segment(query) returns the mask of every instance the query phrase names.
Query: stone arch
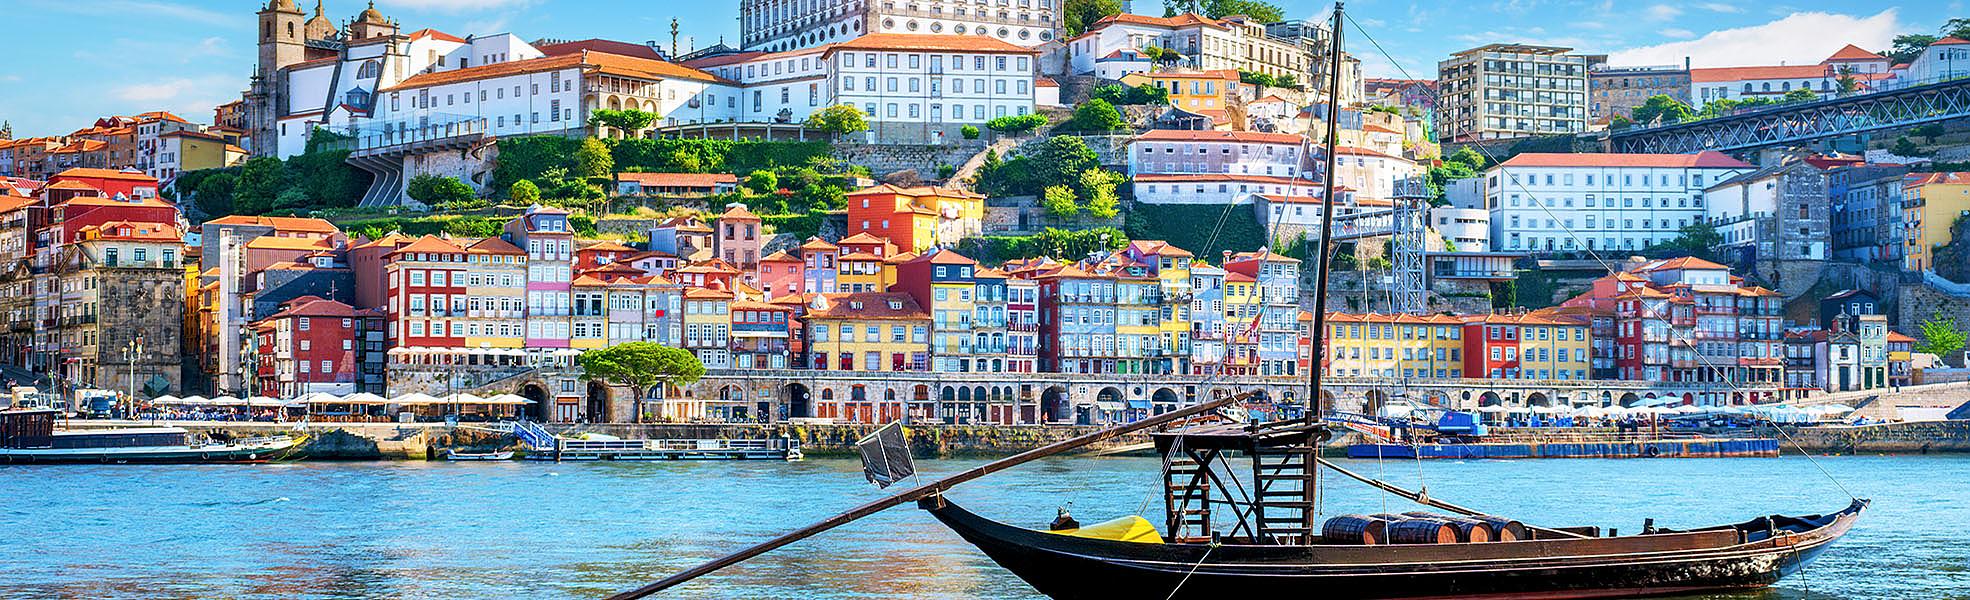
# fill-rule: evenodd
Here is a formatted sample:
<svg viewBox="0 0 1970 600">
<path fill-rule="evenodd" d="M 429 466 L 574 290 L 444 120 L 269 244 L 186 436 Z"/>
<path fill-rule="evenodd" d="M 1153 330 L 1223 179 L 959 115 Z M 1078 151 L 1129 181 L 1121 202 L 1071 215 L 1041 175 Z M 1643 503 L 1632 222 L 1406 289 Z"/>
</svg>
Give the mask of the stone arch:
<svg viewBox="0 0 1970 600">
<path fill-rule="evenodd" d="M 972 390 L 968 387 L 961 386 L 957 388 L 956 397 L 956 401 L 960 403 L 970 403 L 972 400 Z M 947 393 L 950 391 L 947 387 Z"/>
<path fill-rule="evenodd" d="M 1552 406 L 1552 399 L 1543 392 L 1533 392 L 1526 397 L 1526 402 L 1528 406 Z"/>
<path fill-rule="evenodd" d="M 1336 401 L 1336 395 L 1330 390 L 1326 389 L 1322 389 L 1319 396 L 1319 400 L 1320 410 L 1324 413 L 1330 414 L 1336 412 L 1338 409 Z"/>
<path fill-rule="evenodd" d="M 1425 404 L 1435 407 L 1445 407 L 1449 405 L 1451 401 L 1449 394 L 1440 390 L 1430 390 L 1423 393 L 1423 399 Z"/>
<path fill-rule="evenodd" d="M 1055 385 L 1047 387 L 1042 393 L 1040 398 L 1041 418 L 1043 422 L 1055 423 L 1068 421 L 1072 417 L 1071 410 L 1071 404 L 1067 397 L 1067 391 L 1063 386 Z"/>
<path fill-rule="evenodd" d="M 799 383 L 790 383 L 783 387 L 783 397 L 787 403 L 789 416 L 793 418 L 808 418 L 814 416 L 814 409 L 810 390 L 806 385 Z"/>
<path fill-rule="evenodd" d="M 532 404 L 527 405 L 524 410 L 525 417 L 530 420 L 541 422 L 547 421 L 551 411 L 552 398 L 548 395 L 545 385 L 538 382 L 530 382 L 523 385 L 519 391 L 519 395 L 530 400 Z"/>
<path fill-rule="evenodd" d="M 946 386 L 942 388 L 941 397 L 941 401 L 948 403 L 957 401 L 957 388 Z"/>
<path fill-rule="evenodd" d="M 1689 392 L 1685 392 L 1682 396 L 1682 405 L 1695 405 L 1695 398 L 1693 394 Z"/>
<path fill-rule="evenodd" d="M 1604 407 L 1607 406 L 1612 406 L 1613 402 L 1613 398 L 1611 392 L 1605 390 L 1600 393 L 1599 405 Z"/>
<path fill-rule="evenodd" d="M 1503 402 L 1500 396 L 1495 391 L 1485 391 L 1479 397 L 1478 406 L 1482 407 L 1495 406 L 1501 406 Z"/>
<path fill-rule="evenodd" d="M 591 380 L 587 383 L 584 408 L 585 417 L 588 422 L 598 423 L 611 421 L 611 395 L 607 385 L 599 380 Z"/>
<path fill-rule="evenodd" d="M 1626 392 L 1619 398 L 1619 405 L 1623 407 L 1633 407 L 1642 399 L 1633 392 Z"/>
<path fill-rule="evenodd" d="M 1173 389 L 1166 387 L 1156 388 L 1151 397 L 1153 407 L 1159 410 L 1165 405 L 1174 406 L 1180 403 L 1181 398 Z"/>
<path fill-rule="evenodd" d="M 1379 416 L 1383 408 L 1387 406 L 1390 400 L 1390 396 L 1384 391 L 1376 389 L 1371 389 L 1363 394 L 1362 413 L 1373 416 Z"/>
</svg>

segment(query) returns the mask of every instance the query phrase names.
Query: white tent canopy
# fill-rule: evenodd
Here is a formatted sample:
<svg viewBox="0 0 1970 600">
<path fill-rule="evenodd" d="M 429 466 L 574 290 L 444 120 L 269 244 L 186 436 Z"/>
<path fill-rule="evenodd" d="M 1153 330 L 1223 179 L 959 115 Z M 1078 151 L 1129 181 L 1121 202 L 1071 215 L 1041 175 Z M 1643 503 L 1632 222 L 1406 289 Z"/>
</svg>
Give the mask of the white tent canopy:
<svg viewBox="0 0 1970 600">
<path fill-rule="evenodd" d="M 510 405 L 522 405 L 535 403 L 534 401 L 514 394 L 500 394 L 484 400 L 489 404 Z"/>
<path fill-rule="evenodd" d="M 390 404 L 404 405 L 406 406 L 421 405 L 444 404 L 448 401 L 425 394 L 416 392 L 412 392 L 398 396 L 389 400 Z"/>
</svg>

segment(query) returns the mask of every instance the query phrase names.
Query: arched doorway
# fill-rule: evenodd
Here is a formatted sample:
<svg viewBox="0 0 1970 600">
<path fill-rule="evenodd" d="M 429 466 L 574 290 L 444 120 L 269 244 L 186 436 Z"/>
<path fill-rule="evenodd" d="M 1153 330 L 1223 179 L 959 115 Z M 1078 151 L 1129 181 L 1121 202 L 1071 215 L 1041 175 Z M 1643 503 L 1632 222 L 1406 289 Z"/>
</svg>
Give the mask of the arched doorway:
<svg viewBox="0 0 1970 600">
<path fill-rule="evenodd" d="M 1626 392 L 1620 398 L 1619 403 L 1623 408 L 1633 407 L 1640 402 L 1640 397 L 1632 392 Z"/>
<path fill-rule="evenodd" d="M 1369 390 L 1363 396 L 1362 413 L 1372 416 L 1380 416 L 1383 408 L 1388 405 L 1389 397 L 1387 393 L 1380 390 Z"/>
<path fill-rule="evenodd" d="M 713 409 L 715 417 L 731 421 L 741 421 L 747 418 L 748 408 L 745 404 L 746 399 L 744 390 L 735 385 L 727 385 L 720 388 L 717 397 L 721 404 Z"/>
<path fill-rule="evenodd" d="M 1500 397 L 1496 392 L 1487 391 L 1479 396 L 1479 407 L 1499 406 L 1503 404 Z"/>
<path fill-rule="evenodd" d="M 1552 402 L 1550 398 L 1545 394 L 1541 392 L 1534 392 L 1527 396 L 1527 402 L 1528 406 L 1537 406 L 1541 407 L 1550 406 Z"/>
<path fill-rule="evenodd" d="M 1682 405 L 1695 405 L 1695 398 L 1693 394 L 1686 391 L 1682 396 Z"/>
<path fill-rule="evenodd" d="M 1179 395 L 1173 390 L 1169 388 L 1158 388 L 1152 395 L 1151 399 L 1152 407 L 1152 411 L 1157 414 L 1173 411 L 1180 401 Z"/>
<path fill-rule="evenodd" d="M 538 384 L 530 383 L 522 387 L 519 395 L 531 401 L 523 410 L 527 419 L 538 422 L 547 422 L 550 411 L 551 400 L 544 387 Z"/>
<path fill-rule="evenodd" d="M 587 385 L 584 417 L 587 422 L 596 423 L 611 422 L 613 417 L 610 413 L 611 398 L 608 386 L 598 380 L 590 380 Z"/>
<path fill-rule="evenodd" d="M 1071 416 L 1069 403 L 1066 398 L 1066 389 L 1060 386 L 1051 386 L 1042 391 L 1040 404 L 1042 421 L 1046 423 L 1062 423 L 1070 420 Z"/>
<path fill-rule="evenodd" d="M 786 400 L 790 417 L 795 418 L 809 418 L 814 416 L 812 403 L 811 392 L 806 385 L 798 383 L 790 383 L 783 388 L 784 396 Z"/>
</svg>

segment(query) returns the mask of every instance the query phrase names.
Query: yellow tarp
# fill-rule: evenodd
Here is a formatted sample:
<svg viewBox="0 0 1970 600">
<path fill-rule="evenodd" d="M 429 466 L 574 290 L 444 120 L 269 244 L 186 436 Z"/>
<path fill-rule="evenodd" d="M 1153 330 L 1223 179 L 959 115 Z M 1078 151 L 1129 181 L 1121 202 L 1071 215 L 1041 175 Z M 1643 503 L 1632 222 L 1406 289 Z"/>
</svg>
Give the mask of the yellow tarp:
<svg viewBox="0 0 1970 600">
<path fill-rule="evenodd" d="M 1138 543 L 1163 544 L 1164 540 L 1150 522 L 1139 516 L 1131 515 L 1074 529 L 1051 531 L 1049 533 L 1079 537 Z"/>
</svg>

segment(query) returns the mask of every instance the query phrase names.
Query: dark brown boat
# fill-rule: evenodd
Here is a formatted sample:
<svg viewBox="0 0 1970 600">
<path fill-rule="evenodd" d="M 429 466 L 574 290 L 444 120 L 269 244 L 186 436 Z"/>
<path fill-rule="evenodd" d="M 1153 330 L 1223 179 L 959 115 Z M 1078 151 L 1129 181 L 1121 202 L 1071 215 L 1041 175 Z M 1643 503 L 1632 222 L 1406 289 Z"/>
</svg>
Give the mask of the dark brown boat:
<svg viewBox="0 0 1970 600">
<path fill-rule="evenodd" d="M 1763 588 L 1800 568 L 1848 531 L 1868 503 L 1858 499 L 1838 512 L 1821 515 L 1763 517 L 1742 523 L 1682 531 L 1651 529 L 1637 535 L 1603 536 L 1594 528 L 1526 528 L 1526 539 L 1472 543 L 1364 545 L 1360 536 L 1330 540 L 1306 525 L 1308 512 L 1294 500 L 1260 502 L 1255 500 L 1305 497 L 1302 489 L 1278 489 L 1277 482 L 1317 480 L 1312 469 L 1295 468 L 1301 448 L 1317 448 L 1305 434 L 1267 435 L 1264 429 L 1214 426 L 1157 435 L 1176 473 L 1167 496 L 1166 541 L 1140 535 L 1124 540 L 1097 527 L 1058 532 L 1015 527 L 974 514 L 939 495 L 918 500 L 933 516 L 1039 591 L 1054 599 L 1280 597 L 1318 591 L 1320 598 L 1523 598 L 1556 599 L 1630 597 Z M 1249 458 L 1254 471 L 1240 476 L 1251 489 L 1210 484 L 1229 477 L 1227 451 Z M 1454 512 L 1472 511 L 1364 479 L 1402 496 Z M 1232 515 L 1217 527 L 1211 526 L 1211 512 Z M 1315 457 L 1312 465 L 1339 469 Z M 1237 447 L 1240 439 L 1258 444 Z"/>
</svg>

